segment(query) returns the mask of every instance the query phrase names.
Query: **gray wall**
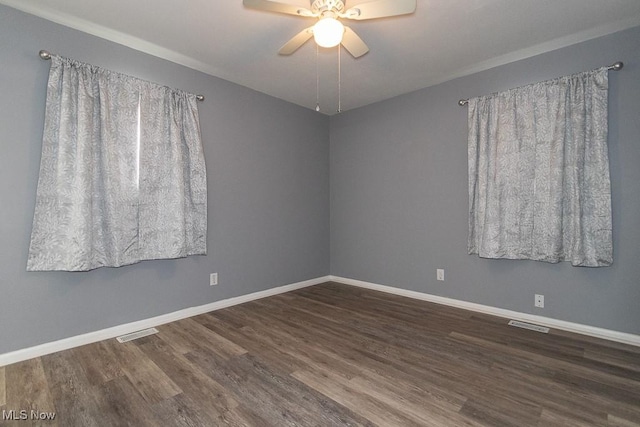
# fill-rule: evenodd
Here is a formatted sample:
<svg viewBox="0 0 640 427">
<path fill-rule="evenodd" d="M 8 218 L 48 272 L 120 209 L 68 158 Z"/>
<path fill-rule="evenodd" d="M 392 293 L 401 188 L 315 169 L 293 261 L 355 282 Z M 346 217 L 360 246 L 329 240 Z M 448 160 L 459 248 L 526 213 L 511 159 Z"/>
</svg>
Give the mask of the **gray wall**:
<svg viewBox="0 0 640 427">
<path fill-rule="evenodd" d="M 640 138 L 640 27 L 496 68 L 332 117 L 330 122 L 331 236 L 331 274 L 492 306 L 636 334 L 640 332 Z M 458 106 L 458 100 L 611 64 L 617 60 L 625 61 L 625 68 L 619 72 L 610 72 L 610 155 L 614 232 L 614 265 L 609 268 L 575 268 L 568 263 L 554 264 L 531 261 L 489 260 L 467 255 L 467 108 Z M 545 309 L 533 309 L 534 293 L 545 294 Z M 436 268 L 445 268 L 445 282 L 436 282 Z"/>
<path fill-rule="evenodd" d="M 327 275 L 329 271 L 329 122 L 327 117 L 251 90 L 127 48 L 17 11 L 0 5 L 0 354 L 6 352 L 256 291 Z M 208 255 L 177 260 L 151 261 L 120 268 L 102 268 L 88 273 L 29 273 L 25 271 L 40 157 L 46 84 L 50 64 L 38 58 L 39 49 L 46 49 L 59 54 L 206 96 L 206 101 L 200 104 L 201 127 L 208 173 L 209 227 Z M 218 271 L 220 286 L 208 287 L 208 275 Z"/>
</svg>

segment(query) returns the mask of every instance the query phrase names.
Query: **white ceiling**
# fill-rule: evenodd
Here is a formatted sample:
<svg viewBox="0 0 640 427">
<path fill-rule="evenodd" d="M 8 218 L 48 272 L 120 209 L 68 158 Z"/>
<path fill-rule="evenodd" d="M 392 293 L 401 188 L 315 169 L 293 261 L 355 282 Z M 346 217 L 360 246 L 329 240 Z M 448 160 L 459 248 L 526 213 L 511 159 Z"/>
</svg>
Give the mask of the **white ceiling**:
<svg viewBox="0 0 640 427">
<path fill-rule="evenodd" d="M 412 15 L 368 21 L 346 21 L 368 45 L 371 52 L 356 60 L 342 50 L 342 111 L 355 108 L 495 66 L 624 29 L 640 25 L 640 0 L 418 0 L 417 11 Z M 316 106 L 316 49 L 312 39 L 292 56 L 278 56 L 277 51 L 291 37 L 314 23 L 313 19 L 264 12 L 244 8 L 240 0 L 1 0 L 6 5 L 257 90 L 311 109 Z M 338 103 L 338 57 L 335 49 L 320 49 L 318 60 L 321 110 L 326 114 L 335 114 Z M 309 7 L 309 0 L 281 0 L 288 3 Z M 367 0 L 346 0 L 347 8 Z"/>
</svg>

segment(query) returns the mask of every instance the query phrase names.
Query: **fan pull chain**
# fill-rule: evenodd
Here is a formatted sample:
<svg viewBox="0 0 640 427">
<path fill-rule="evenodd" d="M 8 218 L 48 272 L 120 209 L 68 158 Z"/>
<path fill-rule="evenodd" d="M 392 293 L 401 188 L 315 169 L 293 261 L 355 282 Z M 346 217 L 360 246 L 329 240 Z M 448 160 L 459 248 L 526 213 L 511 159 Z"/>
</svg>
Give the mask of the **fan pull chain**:
<svg viewBox="0 0 640 427">
<path fill-rule="evenodd" d="M 341 44 L 338 44 L 338 96 L 338 106 L 337 113 L 341 113 L 341 61 Z"/>
<path fill-rule="evenodd" d="M 317 44 L 316 45 L 316 109 L 315 107 L 316 112 L 320 112 L 319 95 L 319 77 L 318 58 L 318 54 L 319 48 Z"/>
</svg>

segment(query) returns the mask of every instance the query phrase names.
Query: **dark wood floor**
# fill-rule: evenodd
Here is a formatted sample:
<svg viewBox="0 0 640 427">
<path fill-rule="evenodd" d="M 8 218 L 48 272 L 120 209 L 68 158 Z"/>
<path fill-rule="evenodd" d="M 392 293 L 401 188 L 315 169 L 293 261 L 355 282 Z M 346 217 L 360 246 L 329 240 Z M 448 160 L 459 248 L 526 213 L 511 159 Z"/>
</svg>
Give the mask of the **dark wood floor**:
<svg viewBox="0 0 640 427">
<path fill-rule="evenodd" d="M 0 410 L 56 412 L 56 420 L 35 423 L 47 426 L 213 426 L 217 425 L 286 426 L 378 425 L 383 426 L 640 426 L 640 348 L 557 331 L 544 334 L 506 326 L 506 320 L 457 309 L 333 283 L 329 283 L 236 306 L 158 327 L 161 333 L 124 344 L 109 340 L 0 368 Z M 12 425 L 27 426 L 31 421 L 15 421 Z"/>
</svg>

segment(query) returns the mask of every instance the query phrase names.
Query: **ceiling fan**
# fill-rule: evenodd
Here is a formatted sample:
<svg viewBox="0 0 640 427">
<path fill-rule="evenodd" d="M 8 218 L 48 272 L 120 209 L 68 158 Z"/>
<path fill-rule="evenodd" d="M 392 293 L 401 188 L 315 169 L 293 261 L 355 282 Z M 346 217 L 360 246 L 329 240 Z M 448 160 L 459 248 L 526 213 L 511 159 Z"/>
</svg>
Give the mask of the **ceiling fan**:
<svg viewBox="0 0 640 427">
<path fill-rule="evenodd" d="M 310 0 L 310 8 L 306 9 L 295 5 L 267 0 L 243 0 L 244 7 L 266 11 L 294 15 L 307 18 L 318 18 L 316 24 L 301 31 L 286 43 L 278 52 L 282 55 L 291 55 L 312 37 L 320 47 L 332 47 L 342 44 L 347 51 L 356 59 L 369 51 L 368 47 L 358 35 L 350 28 L 342 24 L 339 19 L 366 20 L 414 13 L 417 0 L 375 0 L 359 4 L 348 9 L 344 8 L 346 0 Z"/>
</svg>

